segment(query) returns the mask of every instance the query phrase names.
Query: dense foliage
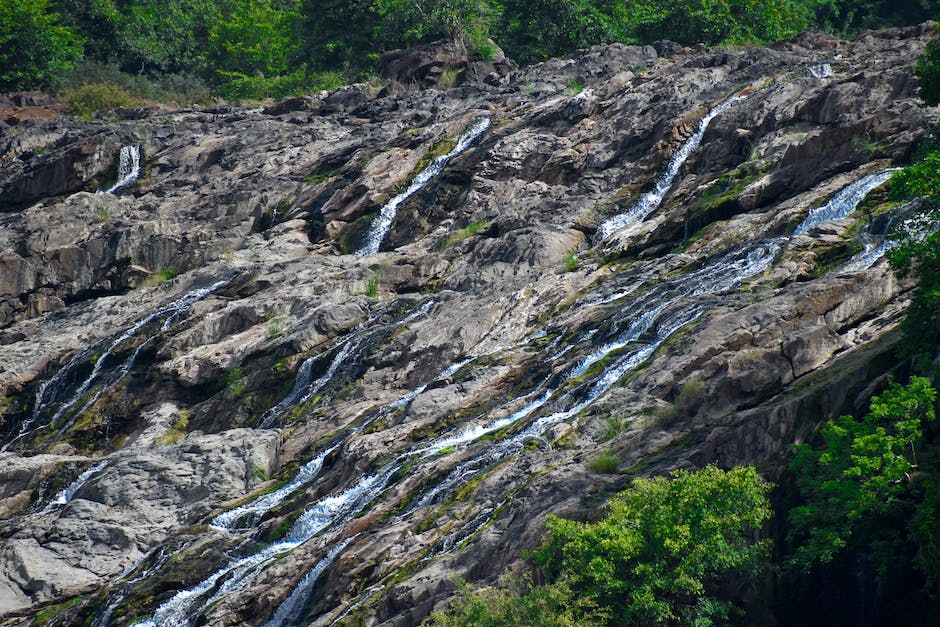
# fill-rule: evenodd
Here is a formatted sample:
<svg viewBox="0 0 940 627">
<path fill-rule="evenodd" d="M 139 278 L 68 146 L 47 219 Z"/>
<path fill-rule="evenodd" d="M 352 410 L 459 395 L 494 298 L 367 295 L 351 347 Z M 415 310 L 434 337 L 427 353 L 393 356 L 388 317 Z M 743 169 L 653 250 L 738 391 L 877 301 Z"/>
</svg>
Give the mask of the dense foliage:
<svg viewBox="0 0 940 627">
<path fill-rule="evenodd" d="M 0 9 L 0 91 L 35 88 L 52 82 L 69 70 L 81 54 L 81 40 L 79 36 L 61 24 L 57 15 L 49 11 L 48 0 L 5 0 Z"/>
<path fill-rule="evenodd" d="M 0 90 L 77 86 L 106 71 L 142 76 L 159 83 L 180 84 L 180 79 L 166 80 L 166 76 L 182 76 L 189 87 L 198 79 L 223 96 L 254 98 L 307 91 L 371 73 L 375 59 L 384 51 L 446 38 L 463 42 L 472 53 L 490 59 L 495 52 L 494 41 L 520 63 L 534 62 L 597 43 L 647 43 L 667 38 L 683 44 L 758 43 L 786 37 L 806 28 L 821 28 L 849 35 L 863 28 L 916 23 L 940 14 L 940 0 L 899 3 L 882 0 L 556 0 L 188 0 L 6 0 L 0 4 Z M 138 88 L 141 82 L 119 77 L 110 81 L 137 92 L 136 97 L 151 97 L 161 89 Z"/>
<path fill-rule="evenodd" d="M 735 608 L 722 594 L 723 588 L 740 588 L 754 581 L 766 562 L 769 546 L 757 534 L 772 512 L 767 497 L 771 485 L 761 480 L 753 467 L 724 471 L 711 466 L 696 472 L 676 471 L 668 478 L 640 479 L 610 502 L 607 515 L 597 523 L 584 523 L 551 516 L 547 540 L 532 556 L 549 585 L 539 587 L 523 586 L 521 590 L 488 591 L 460 596 L 449 615 L 439 614 L 432 618 L 435 625 L 504 625 L 508 624 L 587 625 L 715 624 L 725 622 Z M 528 622 L 542 610 L 545 616 L 538 622 Z"/>
<path fill-rule="evenodd" d="M 914 473 L 917 468 L 917 449 L 923 445 L 924 423 L 935 418 L 936 393 L 927 378 L 914 377 L 906 388 L 895 383 L 871 402 L 869 413 L 859 419 L 849 415 L 827 422 L 822 429 L 822 444 L 817 450 L 806 444 L 798 445 L 792 467 L 803 502 L 791 511 L 791 536 L 800 539 L 792 561 L 801 569 L 808 570 L 815 564 L 828 562 L 847 546 L 856 527 L 886 513 L 903 499 L 909 498 Z"/>
</svg>

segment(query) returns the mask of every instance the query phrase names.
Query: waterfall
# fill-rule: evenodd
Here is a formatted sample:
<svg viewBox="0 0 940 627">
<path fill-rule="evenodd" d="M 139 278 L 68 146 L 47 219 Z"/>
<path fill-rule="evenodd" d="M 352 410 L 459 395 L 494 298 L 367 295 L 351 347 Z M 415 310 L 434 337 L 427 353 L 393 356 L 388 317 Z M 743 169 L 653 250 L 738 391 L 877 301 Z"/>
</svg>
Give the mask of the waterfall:
<svg viewBox="0 0 940 627">
<path fill-rule="evenodd" d="M 830 78 L 833 74 L 832 66 L 828 63 L 824 62 L 823 63 L 809 64 L 805 68 L 808 75 L 813 78 L 820 79 Z"/>
<path fill-rule="evenodd" d="M 304 604 L 316 582 L 322 574 L 333 562 L 336 558 L 346 547 L 353 538 L 346 538 L 331 549 L 324 558 L 319 561 L 304 577 L 280 606 L 272 617 L 263 627 L 280 627 L 284 625 L 295 625 L 302 615 Z"/>
<path fill-rule="evenodd" d="M 606 239 L 616 232 L 626 227 L 643 221 L 658 208 L 670 188 L 681 167 L 700 144 L 708 126 L 713 119 L 726 110 L 746 98 L 746 96 L 734 96 L 722 102 L 711 110 L 699 120 L 695 133 L 683 143 L 670 160 L 665 172 L 657 182 L 653 190 L 646 193 L 630 209 L 607 220 L 598 227 L 598 234 L 601 239 Z"/>
<path fill-rule="evenodd" d="M 363 256 L 373 254 L 377 252 L 393 223 L 399 207 L 412 196 L 423 188 L 433 179 L 439 175 L 449 160 L 464 151 L 483 133 L 491 126 L 491 119 L 484 117 L 478 120 L 459 138 L 455 147 L 448 153 L 432 160 L 430 164 L 416 176 L 406 190 L 389 201 L 382 207 L 378 215 L 371 225 L 364 244 L 357 254 Z"/>
<path fill-rule="evenodd" d="M 139 178 L 140 172 L 141 156 L 140 147 L 137 145 L 125 145 L 120 149 L 117 181 L 105 193 L 113 193 L 121 188 L 131 184 Z"/>
<path fill-rule="evenodd" d="M 361 345 L 370 333 L 377 333 L 390 327 L 399 328 L 427 315 L 436 303 L 435 299 L 430 299 L 414 309 L 401 319 L 388 325 L 381 325 L 376 329 L 370 329 L 370 325 L 375 322 L 378 316 L 373 316 L 353 329 L 341 343 L 325 373 L 317 379 L 313 380 L 314 367 L 323 355 L 315 355 L 305 360 L 300 366 L 292 388 L 284 398 L 265 412 L 259 422 L 260 428 L 271 428 L 278 418 L 291 408 L 309 401 L 332 381 L 338 371 L 348 362 L 350 357 L 356 355 Z"/>
<path fill-rule="evenodd" d="M 796 227 L 794 234 L 803 234 L 822 223 L 843 218 L 851 214 L 871 191 L 888 181 L 898 168 L 891 168 L 867 175 L 853 182 L 842 189 L 823 205 L 810 211 L 804 220 Z"/>
<path fill-rule="evenodd" d="M 222 567 L 194 587 L 178 592 L 159 607 L 149 619 L 139 624 L 143 627 L 166 627 L 190 624 L 190 615 L 197 615 L 222 598 L 239 589 L 258 572 L 284 554 L 293 550 L 325 529 L 350 519 L 371 501 L 385 488 L 395 469 L 386 466 L 379 474 L 364 476 L 354 485 L 340 494 L 323 498 L 303 512 L 287 533 L 284 539 L 269 545 L 258 551 L 236 560 Z M 213 596 L 199 602 L 214 590 Z"/>
<path fill-rule="evenodd" d="M 90 479 L 108 465 L 108 460 L 105 460 L 87 469 L 78 476 L 76 480 L 71 483 L 50 501 L 41 513 L 48 513 L 66 504 L 71 501 L 77 491 Z"/>
<path fill-rule="evenodd" d="M 895 219 L 912 205 L 908 204 L 895 210 L 895 215 L 888 221 L 880 234 L 862 233 L 863 249 L 835 271 L 837 273 L 857 272 L 868 269 L 884 256 L 889 251 L 900 246 L 905 242 L 917 242 L 921 241 L 940 228 L 940 224 L 928 215 L 914 215 L 903 219 L 898 228 L 892 228 Z"/>
<path fill-rule="evenodd" d="M 637 339 L 656 328 L 652 338 L 615 359 L 580 400 L 562 391 L 563 387 L 590 366 L 583 362 L 575 366 L 561 384 L 533 392 L 523 407 L 505 417 L 466 427 L 403 453 L 374 473 L 362 476 L 354 485 L 337 494 L 324 497 L 306 508 L 281 540 L 223 566 L 194 587 L 178 592 L 159 607 L 144 625 L 185 625 L 218 600 L 242 588 L 254 575 L 284 554 L 317 535 L 347 522 L 387 489 L 393 477 L 411 462 L 424 460 L 453 447 L 466 446 L 486 435 L 527 418 L 557 397 L 569 398 L 566 408 L 534 421 L 520 433 L 492 446 L 482 454 L 458 465 L 440 485 L 426 491 L 418 505 L 434 501 L 436 497 L 492 463 L 522 450 L 526 439 L 539 436 L 550 425 L 570 417 L 594 401 L 617 381 L 625 371 L 644 362 L 663 341 L 705 310 L 705 304 L 694 302 L 671 312 L 664 310 L 685 298 L 732 288 L 770 264 L 780 249 L 774 243 L 759 243 L 750 248 L 730 253 L 681 278 L 657 286 L 634 301 L 635 306 L 651 308 L 662 315 L 636 315 L 637 324 L 628 324 L 625 333 Z M 322 453 L 306 464 L 296 478 L 276 492 L 216 517 L 213 525 L 231 530 L 239 519 L 268 511 L 318 475 L 324 459 L 335 447 Z M 306 576 L 272 617 L 272 626 L 294 619 L 324 570 L 346 546 L 348 540 L 332 546 L 329 552 Z M 633 341 L 623 337 L 607 344 L 607 354 L 613 353 Z M 425 388 L 426 384 L 387 406 L 404 406 Z M 467 363 L 466 359 L 450 366 L 440 376 L 450 376 Z M 478 524 L 462 529 L 473 534 Z M 418 312 L 413 312 L 406 320 L 415 317 Z M 623 311 L 635 309 L 627 306 Z"/>
<path fill-rule="evenodd" d="M 78 369 L 95 355 L 93 350 L 82 351 L 74 357 L 51 378 L 42 384 L 37 392 L 32 413 L 23 423 L 18 434 L 1 448 L 0 452 L 7 451 L 14 443 L 45 426 L 54 425 L 72 408 L 104 373 L 112 355 L 123 345 L 136 336 L 147 326 L 163 318 L 162 331 L 166 331 L 179 320 L 192 304 L 204 298 L 231 280 L 227 279 L 215 283 L 209 287 L 194 290 L 145 317 L 118 335 L 97 355 L 91 372 L 76 388 L 71 380 Z M 130 371 L 141 351 L 153 338 L 152 336 L 134 350 L 130 357 L 119 364 L 95 395 L 77 412 L 73 414 L 68 424 L 92 406 L 106 390 L 111 388 Z M 35 427 L 29 428 L 41 419 L 46 410 L 56 403 L 62 403 L 49 419 Z M 62 397 L 66 394 L 70 395 L 65 401 Z"/>
<path fill-rule="evenodd" d="M 295 383 L 289 393 L 278 403 L 264 414 L 258 425 L 262 428 L 270 428 L 279 416 L 292 407 L 302 404 L 310 400 L 330 382 L 339 368 L 345 364 L 350 355 L 354 353 L 359 347 L 358 338 L 351 338 L 342 344 L 324 374 L 316 380 L 311 381 L 313 368 L 317 361 L 319 356 L 310 358 L 304 361 L 299 369 Z"/>
<path fill-rule="evenodd" d="M 606 343 L 576 364 L 559 384 L 543 392 L 540 396 L 507 419 L 508 424 L 526 418 L 554 398 L 567 407 L 536 420 L 516 435 L 493 445 L 478 455 L 454 467 L 442 481 L 424 493 L 414 508 L 435 504 L 440 496 L 451 491 L 484 469 L 522 451 L 526 440 L 540 436 L 549 427 L 572 417 L 593 403 L 627 373 L 645 362 L 663 342 L 684 326 L 698 318 L 706 309 L 705 305 L 692 299 L 699 296 L 718 293 L 737 287 L 742 281 L 769 268 L 781 251 L 779 243 L 771 241 L 758 243 L 731 252 L 707 264 L 698 270 L 678 279 L 658 285 L 622 309 L 634 313 L 624 331 L 613 340 Z M 609 356 L 613 356 L 625 349 L 593 381 L 576 387 L 586 388 L 586 394 L 579 399 L 563 389 L 571 382 L 582 375 L 594 364 Z"/>
<path fill-rule="evenodd" d="M 335 450 L 337 446 L 333 446 L 322 452 L 302 466 L 290 482 L 275 491 L 261 496 L 253 501 L 220 514 L 213 519 L 210 526 L 224 530 L 231 530 L 236 528 L 234 524 L 250 515 L 252 517 L 251 524 L 255 523 L 260 516 L 269 511 L 281 503 L 288 497 L 302 487 L 312 482 L 320 474 L 325 458 Z"/>
</svg>

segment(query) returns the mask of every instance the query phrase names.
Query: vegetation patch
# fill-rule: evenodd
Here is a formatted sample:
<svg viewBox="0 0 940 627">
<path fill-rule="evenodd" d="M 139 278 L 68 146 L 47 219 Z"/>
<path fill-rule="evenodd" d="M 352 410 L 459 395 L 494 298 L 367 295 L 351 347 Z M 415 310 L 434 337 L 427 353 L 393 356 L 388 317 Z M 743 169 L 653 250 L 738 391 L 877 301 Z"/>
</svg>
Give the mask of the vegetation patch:
<svg viewBox="0 0 940 627">
<path fill-rule="evenodd" d="M 170 427 L 168 431 L 156 440 L 157 445 L 168 446 L 178 441 L 186 435 L 191 415 L 190 411 L 184 409 L 179 411 L 176 419 Z"/>
<path fill-rule="evenodd" d="M 474 235 L 488 226 L 492 222 L 486 219 L 482 219 L 471 223 L 465 227 L 457 230 L 449 234 L 444 241 L 442 245 L 442 250 L 446 250 L 456 243 L 464 240 Z"/>
<path fill-rule="evenodd" d="M 614 474 L 618 473 L 620 461 L 609 449 L 605 449 L 593 458 L 587 466 L 593 472 L 600 474 Z"/>
</svg>

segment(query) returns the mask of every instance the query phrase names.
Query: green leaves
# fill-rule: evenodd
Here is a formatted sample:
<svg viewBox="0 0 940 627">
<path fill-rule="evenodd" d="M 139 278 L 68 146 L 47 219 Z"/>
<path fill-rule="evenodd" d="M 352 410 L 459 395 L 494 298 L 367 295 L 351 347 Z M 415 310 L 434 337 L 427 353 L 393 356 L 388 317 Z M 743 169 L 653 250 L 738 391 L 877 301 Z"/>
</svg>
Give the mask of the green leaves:
<svg viewBox="0 0 940 627">
<path fill-rule="evenodd" d="M 47 87 L 57 82 L 82 55 L 82 40 L 77 34 L 59 23 L 59 16 L 50 11 L 48 0 L 5 0 L 0 6 L 0 91 L 8 91 Z"/>
<path fill-rule="evenodd" d="M 804 503 L 790 511 L 791 528 L 789 538 L 799 544 L 790 565 L 806 572 L 815 564 L 828 562 L 846 546 L 859 522 L 887 512 L 895 502 L 906 494 L 916 462 L 916 449 L 923 437 L 923 422 L 935 419 L 936 393 L 927 378 L 913 377 L 907 387 L 892 383 L 883 394 L 872 399 L 869 413 L 860 419 L 849 416 L 842 416 L 826 423 L 822 430 L 823 446 L 817 451 L 807 445 L 798 446 L 791 467 Z"/>
<path fill-rule="evenodd" d="M 919 80 L 919 95 L 927 105 L 934 106 L 940 103 L 940 44 L 936 40 L 928 42 L 924 55 L 918 58 L 914 73 Z"/>
<path fill-rule="evenodd" d="M 584 523 L 550 516 L 548 537 L 532 556 L 547 577 L 548 584 L 534 587 L 528 579 L 504 579 L 503 589 L 487 589 L 474 593 L 463 583 L 449 613 L 436 612 L 428 622 L 436 627 L 526 625 L 557 626 L 682 624 L 703 626 L 727 621 L 735 606 L 713 593 L 722 584 L 732 581 L 739 589 L 757 577 L 767 560 L 768 542 L 757 539 L 759 530 L 772 514 L 767 496 L 772 485 L 761 480 L 753 467 L 726 471 L 710 466 L 696 472 L 679 470 L 666 477 L 638 479 L 610 502 L 606 517 L 595 523 Z"/>
<path fill-rule="evenodd" d="M 537 564 L 546 570 L 552 579 L 566 583 L 574 592 L 597 600 L 600 607 L 611 608 L 612 624 L 650 624 L 659 622 L 716 619 L 728 612 L 729 604 L 707 596 L 707 590 L 728 576 L 748 580 L 760 571 L 768 548 L 766 541 L 756 541 L 756 533 L 772 513 L 766 497 L 771 485 L 761 480 L 753 468 L 738 468 L 726 472 L 711 466 L 697 472 L 675 471 L 669 478 L 639 479 L 610 503 L 608 516 L 598 523 L 583 523 L 557 518 L 549 519 L 549 539 L 533 554 Z"/>
</svg>

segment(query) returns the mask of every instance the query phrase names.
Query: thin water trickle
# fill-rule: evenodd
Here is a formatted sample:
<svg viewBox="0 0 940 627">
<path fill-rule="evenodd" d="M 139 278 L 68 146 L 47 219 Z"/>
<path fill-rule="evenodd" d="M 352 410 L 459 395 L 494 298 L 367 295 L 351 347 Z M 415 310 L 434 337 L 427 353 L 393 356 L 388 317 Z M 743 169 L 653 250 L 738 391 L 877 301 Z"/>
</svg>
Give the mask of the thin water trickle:
<svg viewBox="0 0 940 627">
<path fill-rule="evenodd" d="M 106 467 L 110 461 L 105 460 L 87 469 L 78 476 L 76 480 L 71 483 L 51 500 L 42 511 L 42 513 L 48 513 L 66 504 L 71 501 L 77 491 L 83 486 L 95 475 Z"/>
<path fill-rule="evenodd" d="M 450 152 L 431 161 L 429 165 L 416 176 L 406 190 L 389 201 L 381 209 L 378 216 L 372 223 L 364 244 L 357 254 L 363 256 L 377 253 L 393 223 L 399 207 L 412 196 L 423 188 L 432 180 L 439 175 L 449 160 L 464 151 L 481 135 L 490 127 L 491 121 L 487 116 L 476 121 L 458 140 L 456 145 Z"/>
<path fill-rule="evenodd" d="M 236 523 L 248 519 L 251 526 L 265 513 L 277 506 L 299 489 L 309 484 L 319 475 L 326 457 L 338 448 L 334 446 L 325 450 L 302 466 L 292 479 L 281 488 L 257 498 L 253 501 L 220 514 L 213 519 L 210 526 L 227 531 L 242 527 L 236 527 Z"/>
<path fill-rule="evenodd" d="M 399 328 L 427 315 L 436 303 L 433 298 L 416 307 L 401 319 L 388 325 L 384 324 L 375 329 L 371 328 L 378 316 L 371 317 L 353 329 L 339 345 L 326 371 L 318 379 L 313 380 L 314 368 L 323 355 L 315 355 L 304 361 L 299 368 L 292 388 L 284 398 L 265 412 L 259 422 L 259 428 L 272 428 L 277 422 L 278 418 L 290 409 L 307 402 L 312 399 L 326 387 L 334 378 L 339 370 L 347 364 L 351 357 L 355 357 L 366 338 L 369 334 L 387 329 L 391 326 Z"/>
<path fill-rule="evenodd" d="M 682 166 L 693 152 L 698 148 L 711 121 L 720 114 L 739 102 L 744 100 L 747 96 L 734 96 L 724 101 L 709 111 L 698 123 L 695 133 L 683 143 L 670 160 L 666 170 L 657 182 L 653 190 L 645 194 L 630 209 L 607 220 L 598 227 L 598 236 L 602 239 L 606 239 L 616 232 L 628 226 L 642 222 L 659 207 L 666 194 L 671 188 L 674 180 Z"/>
<path fill-rule="evenodd" d="M 354 538 L 346 538 L 333 547 L 304 577 L 285 600 L 281 603 L 270 620 L 263 627 L 279 627 L 296 624 L 301 618 L 306 601 L 309 597 L 313 587 L 323 573 Z"/>
<path fill-rule="evenodd" d="M 194 290 L 145 317 L 121 333 L 97 355 L 91 372 L 76 388 L 70 379 L 94 353 L 87 350 L 76 355 L 51 378 L 40 386 L 35 398 L 34 408 L 30 416 L 23 422 L 17 435 L 0 448 L 0 452 L 6 451 L 19 440 L 49 425 L 54 425 L 76 404 L 111 365 L 110 358 L 127 342 L 138 335 L 140 331 L 155 321 L 163 319 L 161 330 L 165 331 L 180 319 L 191 305 L 214 292 L 232 279 L 225 279 L 205 288 Z M 106 390 L 112 387 L 130 371 L 141 351 L 153 338 L 147 338 L 129 357 L 116 367 L 112 374 L 93 398 L 72 415 L 68 425 L 97 401 Z M 61 403 L 50 418 L 33 427 L 43 416 L 47 409 L 57 403 Z M 62 399 L 68 393 L 68 399 Z"/>
<path fill-rule="evenodd" d="M 810 77 L 818 79 L 823 79 L 831 77 L 834 73 L 832 68 L 829 63 L 824 62 L 822 63 L 811 64 L 806 66 L 806 72 Z"/>
</svg>

